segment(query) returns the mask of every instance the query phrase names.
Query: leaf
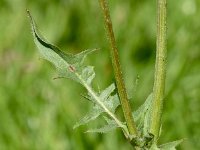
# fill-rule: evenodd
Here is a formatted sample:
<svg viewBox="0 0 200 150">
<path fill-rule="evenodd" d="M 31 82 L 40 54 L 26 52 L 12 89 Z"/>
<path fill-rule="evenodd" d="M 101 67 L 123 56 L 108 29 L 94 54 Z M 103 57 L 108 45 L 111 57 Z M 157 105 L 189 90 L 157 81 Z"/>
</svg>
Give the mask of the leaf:
<svg viewBox="0 0 200 150">
<path fill-rule="evenodd" d="M 152 99 L 152 92 L 147 98 L 145 102 L 143 103 L 145 104 L 143 104 L 135 111 L 133 113 L 134 120 L 137 121 L 143 116 L 144 116 L 145 112 L 151 107 Z"/>
<path fill-rule="evenodd" d="M 176 147 L 181 143 L 185 140 L 184 139 L 180 139 L 182 140 L 179 140 L 167 143 L 159 146 L 160 150 L 176 150 Z"/>
<path fill-rule="evenodd" d="M 120 104 L 118 95 L 117 94 L 111 95 L 114 91 L 115 90 L 115 86 L 114 83 L 112 84 L 104 90 L 101 92 L 100 91 L 100 95 L 99 98 L 101 102 L 102 102 L 104 106 L 108 108 L 112 113 L 114 113 L 116 109 Z M 92 97 L 90 98 L 94 100 Z M 100 109 L 102 109 L 101 107 Z M 105 113 L 105 110 L 104 111 Z"/>
<path fill-rule="evenodd" d="M 30 19 L 34 41 L 42 57 L 43 58 L 54 64 L 58 71 L 60 77 L 65 77 L 76 81 L 80 83 L 82 83 L 81 79 L 82 77 L 84 81 L 87 77 L 87 81 L 85 81 L 89 84 L 95 76 L 95 74 L 93 68 L 94 67 L 89 66 L 85 68 L 83 65 L 83 62 L 86 56 L 90 53 L 96 50 L 96 49 L 91 50 L 87 50 L 75 55 L 65 53 L 62 51 L 57 47 L 49 43 L 44 39 L 41 37 L 37 31 L 35 23 L 29 12 L 28 13 Z M 80 76 L 77 75 L 79 74 Z"/>
<path fill-rule="evenodd" d="M 147 137 L 152 137 L 149 134 L 150 121 L 151 117 L 151 111 L 152 97 L 152 93 L 151 93 L 146 100 L 143 105 L 140 106 L 133 114 L 133 116 L 135 120 L 138 125 L 139 126 L 137 126 L 140 131 L 143 135 L 143 136 L 149 138 Z"/>
<path fill-rule="evenodd" d="M 101 109 L 100 110 L 98 106 L 94 106 L 96 107 L 93 109 L 86 115 L 78 122 L 74 125 L 73 129 L 74 129 L 82 125 L 86 124 L 91 121 L 96 119 L 103 111 Z"/>
<path fill-rule="evenodd" d="M 84 68 L 81 75 L 83 79 L 84 80 L 85 80 L 88 85 L 90 85 L 95 76 L 94 67 L 90 66 L 88 66 Z"/>
<path fill-rule="evenodd" d="M 105 89 L 105 90 L 100 93 L 100 97 L 102 100 L 106 100 L 111 94 L 115 89 L 115 85 L 113 84 L 110 85 L 110 86 Z"/>
<path fill-rule="evenodd" d="M 29 11 L 27 11 L 28 15 L 30 19 L 32 31 L 35 43 L 38 48 L 40 53 L 42 57 L 50 62 L 56 67 L 59 74 L 59 77 L 63 77 L 71 79 L 79 83 L 85 87 L 88 92 L 89 99 L 94 102 L 94 106 L 92 110 L 82 119 L 74 126 L 74 128 L 87 123 L 95 119 L 100 115 L 105 112 L 111 118 L 116 122 L 116 124 L 124 130 L 126 130 L 126 126 L 124 126 L 122 122 L 118 120 L 114 114 L 115 113 L 115 109 L 119 106 L 119 99 L 117 94 L 111 94 L 113 93 L 115 88 L 114 84 L 112 84 L 98 95 L 93 89 L 91 83 L 95 76 L 94 68 L 91 66 L 85 66 L 84 67 L 83 62 L 86 56 L 90 53 L 96 50 L 96 49 L 91 50 L 87 50 L 75 55 L 69 54 L 67 54 L 63 52 L 57 47 L 49 43 L 43 38 L 39 35 L 38 31 L 37 31 L 35 23 Z"/>
<path fill-rule="evenodd" d="M 116 85 L 112 84 L 110 86 L 101 92 L 99 97 L 101 101 L 104 105 L 107 108 L 112 112 L 114 113 L 117 107 L 120 105 L 118 96 L 117 95 L 116 93 L 113 97 L 111 94 L 114 90 Z M 78 122 L 75 124 L 74 128 L 76 128 L 81 125 L 87 124 L 89 122 L 94 120 L 98 117 L 103 113 L 106 112 L 102 107 L 97 104 L 95 104 L 90 112 L 83 118 Z M 89 92 L 89 96 L 88 98 L 95 103 L 96 103 L 94 98 L 90 95 L 90 93 Z"/>
<path fill-rule="evenodd" d="M 156 144 L 152 144 L 152 147 L 151 145 L 150 150 L 160 150 L 160 148 L 158 148 Z"/>
<path fill-rule="evenodd" d="M 100 128 L 95 129 L 91 129 L 85 132 L 90 133 L 95 133 L 93 132 L 102 133 L 106 133 L 119 127 L 114 120 L 110 119 L 106 117 L 104 117 L 107 123 L 106 125 Z"/>
</svg>

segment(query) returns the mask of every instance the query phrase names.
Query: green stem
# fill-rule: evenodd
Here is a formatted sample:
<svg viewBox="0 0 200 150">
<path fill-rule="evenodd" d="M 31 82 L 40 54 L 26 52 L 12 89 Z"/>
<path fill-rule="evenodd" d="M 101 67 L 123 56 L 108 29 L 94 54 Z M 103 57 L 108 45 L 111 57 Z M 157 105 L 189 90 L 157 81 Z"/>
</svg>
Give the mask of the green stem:
<svg viewBox="0 0 200 150">
<path fill-rule="evenodd" d="M 159 133 L 161 124 L 161 117 L 163 106 L 163 102 L 165 87 L 166 67 L 167 44 L 167 29 L 166 24 L 167 16 L 166 7 L 167 9 L 167 4 L 166 0 L 157 0 L 157 46 L 156 55 L 155 72 L 154 83 L 153 92 L 153 96 L 152 115 L 150 128 L 150 132 L 156 137 L 154 139 L 156 143 L 159 137 Z"/>
<path fill-rule="evenodd" d="M 115 38 L 113 30 L 112 23 L 110 16 L 109 7 L 108 9 L 108 4 L 107 0 L 99 0 L 100 5 L 102 9 L 107 32 L 110 41 L 111 47 L 111 55 L 112 63 L 116 80 L 117 87 L 123 111 L 124 115 L 128 128 L 129 131 L 131 135 L 137 135 L 137 131 L 132 115 L 132 113 L 129 101 L 128 100 L 125 85 L 123 79 L 122 73 L 119 60 L 118 51 L 116 44 Z"/>
</svg>

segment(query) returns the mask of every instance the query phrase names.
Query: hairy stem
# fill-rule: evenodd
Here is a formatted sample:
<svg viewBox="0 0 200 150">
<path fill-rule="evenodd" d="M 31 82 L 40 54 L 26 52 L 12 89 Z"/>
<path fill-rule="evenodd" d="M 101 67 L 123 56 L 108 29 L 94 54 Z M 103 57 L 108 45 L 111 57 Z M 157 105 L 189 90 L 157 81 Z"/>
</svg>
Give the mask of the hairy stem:
<svg viewBox="0 0 200 150">
<path fill-rule="evenodd" d="M 156 143 L 159 137 L 159 133 L 161 124 L 161 117 L 163 106 L 163 102 L 165 87 L 166 66 L 167 44 L 167 28 L 166 26 L 167 14 L 166 10 L 167 6 L 167 0 L 157 0 L 157 45 L 156 54 L 155 73 L 154 81 L 153 94 L 152 114 L 150 129 L 150 131 L 155 137 L 155 141 Z"/>
<path fill-rule="evenodd" d="M 132 115 L 132 113 L 129 101 L 128 100 L 124 82 L 123 79 L 122 73 L 119 60 L 118 51 L 116 44 L 115 38 L 114 34 L 111 20 L 109 11 L 108 4 L 107 0 L 99 0 L 100 5 L 103 12 L 106 28 L 109 39 L 111 46 L 111 55 L 112 63 L 116 80 L 117 87 L 123 111 L 124 115 L 128 128 L 129 131 L 131 135 L 137 135 L 137 131 Z"/>
</svg>

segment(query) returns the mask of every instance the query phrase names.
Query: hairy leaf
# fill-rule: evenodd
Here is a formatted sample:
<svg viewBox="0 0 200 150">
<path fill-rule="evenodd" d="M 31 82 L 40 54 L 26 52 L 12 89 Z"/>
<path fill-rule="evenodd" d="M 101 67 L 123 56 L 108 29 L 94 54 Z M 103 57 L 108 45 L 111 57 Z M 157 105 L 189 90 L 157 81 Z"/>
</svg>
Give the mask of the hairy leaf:
<svg viewBox="0 0 200 150">
<path fill-rule="evenodd" d="M 152 147 L 151 145 L 150 150 L 176 150 L 176 148 L 179 144 L 183 142 L 183 139 L 182 139 L 180 140 L 179 140 L 171 142 L 158 146 L 154 143 L 153 145 L 152 143 Z"/>
<path fill-rule="evenodd" d="M 167 143 L 159 146 L 160 150 L 176 150 L 176 147 L 181 143 L 182 143 L 184 139 L 180 139 L 182 140 L 179 140 Z"/>
<path fill-rule="evenodd" d="M 116 85 L 112 84 L 110 86 L 101 92 L 99 97 L 101 102 L 103 103 L 105 107 L 109 109 L 110 111 L 114 113 L 116 109 L 120 104 L 119 101 L 117 94 L 116 93 L 113 97 L 111 94 L 114 90 Z M 95 119 L 103 113 L 107 111 L 106 110 L 102 108 L 102 107 L 97 104 L 95 104 L 90 112 L 83 118 L 78 122 L 77 121 L 76 125 L 73 127 L 76 128 L 81 125 L 85 124 Z M 95 103 L 95 99 L 92 97 L 90 93 L 87 95 L 91 96 L 88 98 Z"/>
<path fill-rule="evenodd" d="M 102 100 L 106 100 L 111 94 L 115 89 L 115 85 L 113 84 L 110 85 L 110 86 L 105 89 L 105 90 L 100 93 L 100 97 Z"/>
<path fill-rule="evenodd" d="M 133 116 L 136 122 L 137 121 L 143 116 L 144 116 L 144 115 L 149 108 L 150 108 L 152 101 L 152 92 L 147 98 L 145 102 L 143 102 L 145 103 L 141 105 L 137 110 L 133 112 Z"/>
<path fill-rule="evenodd" d="M 119 127 L 114 120 L 110 119 L 106 117 L 104 117 L 107 123 L 106 125 L 100 128 L 95 129 L 91 129 L 85 132 L 93 132 L 102 133 L 106 133 Z"/>
<path fill-rule="evenodd" d="M 73 128 L 75 129 L 76 128 L 82 125 L 86 124 L 91 121 L 96 119 L 99 115 L 101 115 L 102 112 L 104 112 L 100 109 L 98 108 L 100 107 L 95 106 L 88 114 L 83 117 L 80 121 L 75 124 Z"/>
<path fill-rule="evenodd" d="M 89 66 L 85 66 L 84 67 L 83 62 L 86 56 L 90 53 L 96 50 L 97 49 L 91 50 L 87 50 L 75 55 L 69 54 L 67 54 L 63 52 L 57 47 L 49 43 L 40 36 L 36 28 L 35 22 L 31 16 L 29 11 L 27 11 L 28 15 L 30 19 L 34 41 L 37 46 L 42 57 L 52 63 L 57 69 L 60 77 L 63 77 L 71 79 L 81 84 L 85 87 L 88 92 L 89 99 L 94 102 L 94 106 L 90 112 L 74 126 L 74 128 L 87 123 L 95 119 L 100 115 L 105 112 L 108 116 L 114 120 L 117 125 L 123 129 L 123 131 L 126 131 L 126 128 L 121 121 L 118 120 L 114 114 L 116 109 L 119 104 L 119 99 L 117 94 L 111 94 L 113 93 L 115 88 L 114 84 L 112 84 L 107 88 L 99 94 L 94 91 L 91 84 L 95 76 L 95 73 L 93 67 Z"/>
<path fill-rule="evenodd" d="M 143 105 L 141 105 L 134 113 L 133 111 L 133 116 L 135 120 L 138 125 L 139 126 L 137 126 L 140 131 L 141 132 L 143 136 L 148 137 L 149 135 L 149 130 L 151 115 L 150 117 L 151 113 L 151 109 L 152 99 L 152 94 L 150 94 L 146 100 Z"/>
<path fill-rule="evenodd" d="M 83 65 L 83 62 L 86 56 L 90 53 L 96 50 L 96 49 L 91 50 L 87 50 L 75 55 L 65 53 L 62 51 L 57 47 L 49 43 L 39 35 L 38 31 L 37 31 L 35 23 L 29 12 L 29 16 L 31 23 L 32 31 L 34 39 L 34 41 L 42 57 L 43 58 L 54 64 L 58 71 L 60 77 L 65 77 L 76 81 L 80 83 L 82 83 L 81 79 L 82 77 L 84 81 L 85 79 L 87 83 L 90 84 L 95 75 L 93 68 L 94 67 L 89 66 L 85 68 Z M 78 75 L 79 73 L 79 77 Z"/>
</svg>

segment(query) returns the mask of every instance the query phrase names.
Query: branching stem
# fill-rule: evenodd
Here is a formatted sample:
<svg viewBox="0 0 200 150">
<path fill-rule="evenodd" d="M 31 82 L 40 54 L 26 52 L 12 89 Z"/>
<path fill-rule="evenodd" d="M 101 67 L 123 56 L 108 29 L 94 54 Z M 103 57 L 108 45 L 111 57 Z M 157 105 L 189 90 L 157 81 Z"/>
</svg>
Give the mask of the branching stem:
<svg viewBox="0 0 200 150">
<path fill-rule="evenodd" d="M 112 63 L 116 80 L 117 87 L 123 111 L 124 115 L 128 128 L 129 131 L 131 135 L 137 135 L 137 131 L 136 126 L 133 119 L 130 104 L 128 100 L 125 85 L 123 79 L 122 73 L 119 60 L 118 51 L 116 44 L 115 38 L 113 30 L 112 23 L 110 16 L 109 7 L 108 9 L 108 4 L 107 0 L 99 0 L 99 3 L 100 5 L 104 16 L 105 24 L 109 40 L 110 40 L 111 48 L 111 55 Z"/>
<path fill-rule="evenodd" d="M 154 139 L 156 143 L 159 137 L 159 133 L 161 124 L 161 117 L 163 106 L 163 102 L 165 87 L 166 66 L 167 44 L 167 26 L 166 28 L 167 12 L 166 10 L 167 6 L 167 0 L 157 0 L 157 45 L 156 54 L 155 73 L 154 79 L 153 96 L 152 115 L 151 122 L 150 131 L 155 137 Z"/>
</svg>

